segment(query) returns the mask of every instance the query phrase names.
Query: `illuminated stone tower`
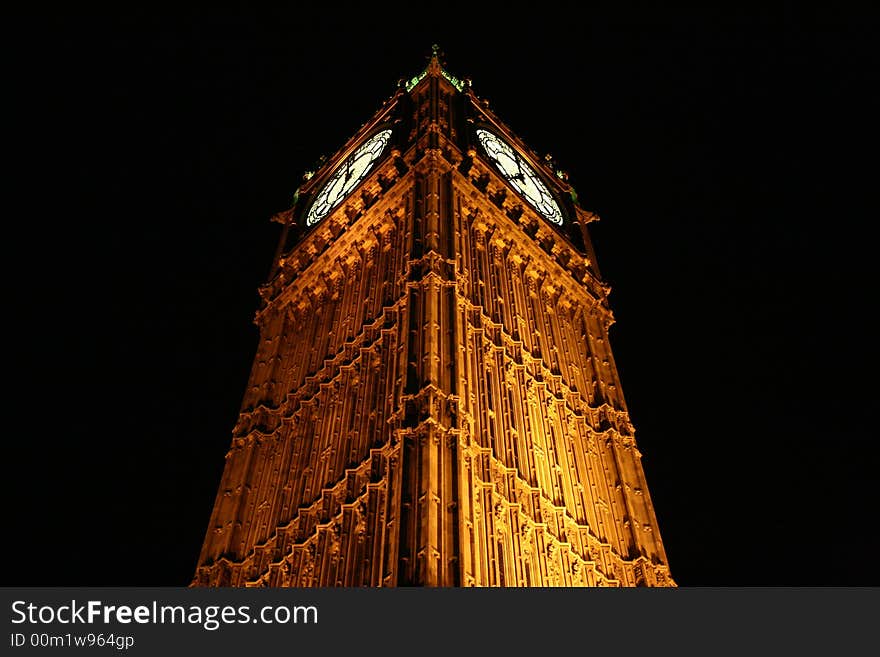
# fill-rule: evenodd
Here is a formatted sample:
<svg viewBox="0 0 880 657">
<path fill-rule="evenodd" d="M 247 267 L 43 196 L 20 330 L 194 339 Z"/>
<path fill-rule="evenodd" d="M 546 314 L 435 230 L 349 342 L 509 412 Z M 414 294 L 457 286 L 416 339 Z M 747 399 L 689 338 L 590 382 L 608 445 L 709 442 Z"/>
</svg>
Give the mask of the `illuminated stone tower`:
<svg viewBox="0 0 880 657">
<path fill-rule="evenodd" d="M 586 227 L 596 217 L 580 207 L 564 173 L 532 152 L 464 83 L 443 69 L 435 53 L 424 72 L 401 85 L 372 119 L 298 189 L 293 207 L 275 217 L 284 229 L 257 319 L 260 341 L 193 584 L 245 586 L 598 586 L 673 585 L 607 335 L 612 319 Z"/>
</svg>

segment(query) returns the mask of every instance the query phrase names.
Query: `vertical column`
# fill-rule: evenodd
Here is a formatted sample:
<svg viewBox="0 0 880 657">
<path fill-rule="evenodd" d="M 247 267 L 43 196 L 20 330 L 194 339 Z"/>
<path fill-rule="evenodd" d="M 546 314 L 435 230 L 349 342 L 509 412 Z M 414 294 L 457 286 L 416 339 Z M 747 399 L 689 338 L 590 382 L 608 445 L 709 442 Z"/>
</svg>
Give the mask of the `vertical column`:
<svg viewBox="0 0 880 657">
<path fill-rule="evenodd" d="M 428 149 L 414 168 L 415 202 L 413 216 L 413 237 L 409 274 L 409 334 L 407 380 L 403 406 L 404 442 L 404 486 L 402 503 L 400 583 L 430 586 L 452 586 L 458 583 L 458 539 L 456 506 L 458 470 L 456 441 L 450 433 L 454 423 L 452 416 L 455 362 L 455 337 L 454 271 L 449 265 L 444 246 L 449 241 L 440 238 L 450 229 L 442 223 L 449 217 L 448 166 L 437 149 Z"/>
</svg>

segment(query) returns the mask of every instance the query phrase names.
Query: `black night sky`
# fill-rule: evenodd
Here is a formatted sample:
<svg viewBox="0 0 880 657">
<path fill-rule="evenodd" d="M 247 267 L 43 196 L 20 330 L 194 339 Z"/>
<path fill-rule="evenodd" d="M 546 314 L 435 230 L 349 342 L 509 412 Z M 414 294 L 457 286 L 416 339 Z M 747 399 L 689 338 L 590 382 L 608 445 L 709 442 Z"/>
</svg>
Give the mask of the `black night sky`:
<svg viewBox="0 0 880 657">
<path fill-rule="evenodd" d="M 876 189 L 876 17 L 832 14 L 777 3 L 760 12 L 622 7 L 588 10 L 539 2 L 515 15 L 483 3 L 431 5 L 430 14 L 379 3 L 367 11 L 313 10 L 19 14 L 4 21 L 5 201 L 7 402 L 4 458 L 4 585 L 187 585 L 192 577 L 256 346 L 257 288 L 267 277 L 280 229 L 269 217 L 288 207 L 305 171 L 341 146 L 394 92 L 397 80 L 423 70 L 433 42 L 441 46 L 448 71 L 473 80 L 473 89 L 537 153 L 552 153 L 577 190 L 582 206 L 602 216 L 592 235 L 617 321 L 610 334 L 673 575 L 680 585 L 879 585 L 877 406 L 874 349 Z"/>
</svg>

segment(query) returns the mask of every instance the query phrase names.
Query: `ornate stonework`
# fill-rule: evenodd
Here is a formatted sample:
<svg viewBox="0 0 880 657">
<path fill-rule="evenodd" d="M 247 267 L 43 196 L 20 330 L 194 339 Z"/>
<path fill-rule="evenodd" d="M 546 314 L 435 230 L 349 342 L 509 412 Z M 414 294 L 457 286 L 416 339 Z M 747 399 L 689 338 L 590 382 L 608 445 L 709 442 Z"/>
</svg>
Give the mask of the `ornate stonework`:
<svg viewBox="0 0 880 657">
<path fill-rule="evenodd" d="M 443 71 L 435 55 L 422 75 L 401 86 L 364 128 L 298 190 L 294 207 L 272 218 L 285 226 L 272 274 L 260 292 L 264 303 L 256 316 L 261 338 L 193 584 L 212 586 L 670 586 L 672 581 L 609 343 L 609 288 L 599 276 L 586 225 L 597 217 L 579 207 L 564 174 L 533 154 L 465 84 Z M 566 217 L 562 226 L 550 225 L 482 153 L 473 132 L 480 125 L 503 137 L 545 180 Z M 353 191 L 312 228 L 304 224 L 311 202 L 349 154 L 378 130 L 392 129 L 390 146 Z"/>
</svg>

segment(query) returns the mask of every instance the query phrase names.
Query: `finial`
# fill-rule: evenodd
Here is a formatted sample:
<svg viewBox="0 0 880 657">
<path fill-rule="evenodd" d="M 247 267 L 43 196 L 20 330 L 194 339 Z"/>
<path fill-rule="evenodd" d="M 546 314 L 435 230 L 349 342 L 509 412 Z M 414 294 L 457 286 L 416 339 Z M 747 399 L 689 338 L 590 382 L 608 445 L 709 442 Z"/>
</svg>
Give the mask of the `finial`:
<svg viewBox="0 0 880 657">
<path fill-rule="evenodd" d="M 440 59 L 442 55 L 438 44 L 433 44 L 431 47 L 431 57 L 430 55 L 428 66 L 426 70 L 433 75 L 439 75 L 442 69 L 442 65 Z"/>
<path fill-rule="evenodd" d="M 431 47 L 431 54 L 430 58 L 431 62 L 436 61 L 441 67 L 444 63 L 444 54 L 439 45 L 435 43 Z"/>
</svg>

